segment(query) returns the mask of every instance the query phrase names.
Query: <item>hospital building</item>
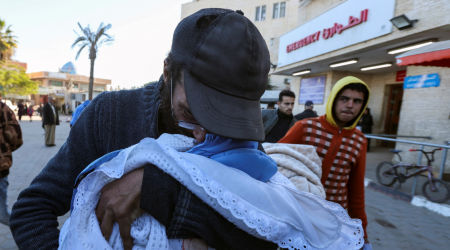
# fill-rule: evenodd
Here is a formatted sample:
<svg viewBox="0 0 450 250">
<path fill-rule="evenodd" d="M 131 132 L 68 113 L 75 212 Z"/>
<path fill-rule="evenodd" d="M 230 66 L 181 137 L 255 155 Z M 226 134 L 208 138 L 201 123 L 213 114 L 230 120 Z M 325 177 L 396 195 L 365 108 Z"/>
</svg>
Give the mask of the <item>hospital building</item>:
<svg viewBox="0 0 450 250">
<path fill-rule="evenodd" d="M 370 88 L 372 93 L 369 105 L 374 122 L 373 133 L 421 137 L 431 137 L 431 139 L 402 137 L 402 139 L 429 143 L 442 144 L 450 138 L 450 0 L 422 1 L 414 0 L 265 0 L 239 1 L 235 0 L 198 0 L 182 4 L 181 20 L 203 8 L 225 8 L 243 11 L 246 17 L 254 23 L 264 38 L 270 53 L 271 69 L 269 73 L 272 85 L 276 85 L 277 91 L 290 88 L 296 95 L 295 114 L 303 111 L 305 100 L 313 100 L 315 109 L 319 115 L 325 114 L 325 105 L 333 86 L 340 79 L 346 76 L 355 76 L 366 82 Z M 404 163 L 416 162 L 417 154 L 406 149 L 420 147 L 415 145 L 375 140 L 371 140 L 372 146 L 378 146 L 401 149 Z M 434 170 L 438 170 L 443 154 L 437 152 Z M 446 172 L 450 173 L 450 160 L 446 160 Z"/>
</svg>

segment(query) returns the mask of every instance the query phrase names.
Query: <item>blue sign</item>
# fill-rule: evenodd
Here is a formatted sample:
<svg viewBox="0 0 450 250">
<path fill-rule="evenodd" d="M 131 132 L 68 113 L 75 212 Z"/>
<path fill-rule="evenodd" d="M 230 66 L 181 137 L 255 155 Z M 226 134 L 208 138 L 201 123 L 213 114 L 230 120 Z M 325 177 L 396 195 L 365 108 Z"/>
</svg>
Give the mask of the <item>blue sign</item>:
<svg viewBox="0 0 450 250">
<path fill-rule="evenodd" d="M 306 101 L 310 100 L 315 104 L 323 104 L 324 98 L 325 86 L 326 80 L 326 76 L 317 76 L 319 77 L 308 78 L 304 78 L 301 80 L 300 89 L 299 100 L 299 104 L 304 104 Z"/>
<path fill-rule="evenodd" d="M 404 89 L 418 88 L 433 87 L 438 87 L 440 84 L 440 80 L 438 72 L 433 74 L 405 77 L 404 82 Z"/>
</svg>

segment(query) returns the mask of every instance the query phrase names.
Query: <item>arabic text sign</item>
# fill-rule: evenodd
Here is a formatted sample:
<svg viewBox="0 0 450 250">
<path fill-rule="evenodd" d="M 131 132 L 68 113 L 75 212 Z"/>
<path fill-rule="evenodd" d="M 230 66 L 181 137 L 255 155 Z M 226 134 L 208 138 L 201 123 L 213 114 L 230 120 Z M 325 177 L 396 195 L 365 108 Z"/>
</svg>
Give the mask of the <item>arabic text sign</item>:
<svg viewBox="0 0 450 250">
<path fill-rule="evenodd" d="M 301 80 L 300 89 L 299 100 L 299 104 L 303 104 L 307 101 L 310 100 L 315 104 L 323 104 L 324 94 L 325 90 L 326 76 L 317 76 L 319 77 L 308 78 L 304 78 Z"/>
<path fill-rule="evenodd" d="M 348 25 L 345 26 L 341 24 L 335 23 L 333 27 L 323 29 L 322 36 L 323 39 L 327 39 L 333 37 L 334 34 L 341 34 L 345 30 L 349 28 L 353 27 L 367 21 L 368 13 L 368 9 L 364 9 L 366 10 L 361 11 L 360 18 L 355 17 L 351 16 L 349 18 Z M 294 50 L 295 50 L 319 40 L 320 38 L 321 31 L 317 31 L 317 32 L 302 39 L 291 44 L 286 47 L 286 52 L 289 53 Z"/>
<path fill-rule="evenodd" d="M 404 89 L 418 88 L 433 87 L 437 87 L 440 85 L 440 81 L 439 74 L 435 73 L 434 74 L 422 75 L 406 77 L 404 81 Z"/>
<path fill-rule="evenodd" d="M 396 0 L 347 0 L 317 17 L 281 36 L 279 44 L 278 67 L 282 67 L 297 62 L 314 57 L 349 46 L 381 36 L 391 33 L 393 28 L 392 24 L 389 20 L 394 17 Z"/>
</svg>

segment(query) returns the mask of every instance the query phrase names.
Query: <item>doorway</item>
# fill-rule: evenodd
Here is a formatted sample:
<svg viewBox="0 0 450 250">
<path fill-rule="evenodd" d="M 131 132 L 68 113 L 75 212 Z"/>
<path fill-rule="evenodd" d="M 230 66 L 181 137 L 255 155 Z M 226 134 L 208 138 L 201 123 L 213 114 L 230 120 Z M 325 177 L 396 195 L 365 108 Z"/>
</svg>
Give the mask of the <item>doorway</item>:
<svg viewBox="0 0 450 250">
<path fill-rule="evenodd" d="M 391 85 L 387 85 L 386 87 L 389 88 L 387 102 L 385 126 L 384 127 L 385 134 L 397 135 L 401 107 L 403 95 L 403 84 L 395 84 Z M 395 142 L 383 141 L 381 146 L 395 148 Z"/>
</svg>

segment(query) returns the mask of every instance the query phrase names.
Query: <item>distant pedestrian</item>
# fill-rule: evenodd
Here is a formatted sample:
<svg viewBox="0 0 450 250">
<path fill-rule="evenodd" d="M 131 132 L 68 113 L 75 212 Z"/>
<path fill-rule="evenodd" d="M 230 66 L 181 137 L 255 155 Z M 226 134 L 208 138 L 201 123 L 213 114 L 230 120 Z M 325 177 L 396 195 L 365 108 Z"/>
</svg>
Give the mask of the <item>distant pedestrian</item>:
<svg viewBox="0 0 450 250">
<path fill-rule="evenodd" d="M 294 105 L 295 99 L 295 95 L 292 91 L 288 90 L 284 90 L 279 93 L 278 109 L 270 110 L 272 109 L 267 109 L 262 111 L 262 115 L 265 133 L 265 142 L 276 143 L 285 136 L 287 132 L 297 121 L 293 116 L 292 111 Z"/>
<path fill-rule="evenodd" d="M 361 128 L 361 132 L 366 133 L 372 133 L 373 119 L 370 112 L 370 108 L 367 108 L 364 112 L 358 124 Z M 367 149 L 368 153 L 370 150 L 370 142 L 371 142 L 370 138 L 367 138 L 368 142 Z"/>
<path fill-rule="evenodd" d="M 42 106 L 40 103 L 39 106 L 37 110 L 38 115 L 41 116 L 42 119 Z"/>
<path fill-rule="evenodd" d="M 72 127 L 73 126 L 80 115 L 85 107 L 90 104 L 90 100 L 88 100 L 86 101 L 82 104 L 79 105 L 72 114 L 72 119 L 70 123 L 70 127 Z"/>
<path fill-rule="evenodd" d="M 308 118 L 314 118 L 319 116 L 317 114 L 314 110 L 313 112 L 314 103 L 310 100 L 309 100 L 305 102 L 305 110 L 302 112 L 294 116 L 296 120 L 300 121 L 301 120 Z"/>
<path fill-rule="evenodd" d="M 44 105 L 43 110 L 43 123 L 45 131 L 45 145 L 48 146 L 55 146 L 55 133 L 56 125 L 59 125 L 59 118 L 58 113 L 52 103 L 53 103 L 53 97 L 48 97 L 48 102 Z"/>
<path fill-rule="evenodd" d="M 29 104 L 25 103 L 24 108 L 23 115 L 27 115 L 28 113 L 28 105 Z"/>
<path fill-rule="evenodd" d="M 7 189 L 9 184 L 8 180 L 9 170 L 12 165 L 12 152 L 18 149 L 23 143 L 22 138 L 22 134 L 19 123 L 16 119 L 14 112 L 5 104 L 2 102 L 0 102 L 0 223 L 4 224 L 9 226 L 10 214 L 8 210 L 7 199 Z"/>
<path fill-rule="evenodd" d="M 17 104 L 18 108 L 18 113 L 19 121 L 21 121 L 21 118 L 24 112 L 24 108 L 25 108 L 22 102 L 23 101 L 19 101 L 18 106 Z"/>
<path fill-rule="evenodd" d="M 66 112 L 65 106 L 66 106 L 64 102 L 61 106 L 62 115 L 63 114 L 67 113 Z"/>
<path fill-rule="evenodd" d="M 269 102 L 267 106 L 267 109 L 275 109 L 275 102 Z"/>
<path fill-rule="evenodd" d="M 28 109 L 28 115 L 30 118 L 30 122 L 32 122 L 32 116 L 34 111 L 32 106 L 30 104 L 30 107 Z"/>
<path fill-rule="evenodd" d="M 70 114 L 69 113 L 70 106 L 68 102 L 67 101 L 66 108 L 66 115 Z"/>
</svg>

